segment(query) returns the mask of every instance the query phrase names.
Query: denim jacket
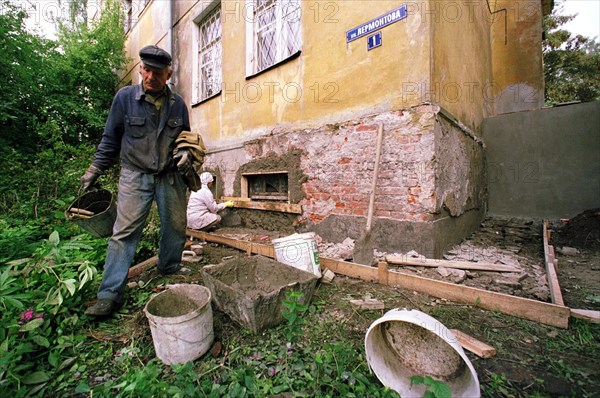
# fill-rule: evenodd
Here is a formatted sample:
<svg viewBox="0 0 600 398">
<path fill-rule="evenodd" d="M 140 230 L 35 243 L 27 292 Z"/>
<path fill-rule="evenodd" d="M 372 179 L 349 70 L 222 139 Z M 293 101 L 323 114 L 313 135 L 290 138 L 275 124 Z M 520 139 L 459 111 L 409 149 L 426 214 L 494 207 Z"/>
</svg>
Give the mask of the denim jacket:
<svg viewBox="0 0 600 398">
<path fill-rule="evenodd" d="M 103 171 L 109 168 L 120 154 L 121 166 L 142 173 L 159 174 L 174 168 L 173 153 L 177 136 L 184 130 L 190 130 L 189 114 L 183 99 L 179 94 L 173 92 L 167 87 L 166 99 L 161 111 L 160 118 L 154 105 L 145 100 L 141 84 L 127 86 L 119 90 L 114 99 L 111 107 L 100 143 L 95 154 L 93 164 Z"/>
</svg>

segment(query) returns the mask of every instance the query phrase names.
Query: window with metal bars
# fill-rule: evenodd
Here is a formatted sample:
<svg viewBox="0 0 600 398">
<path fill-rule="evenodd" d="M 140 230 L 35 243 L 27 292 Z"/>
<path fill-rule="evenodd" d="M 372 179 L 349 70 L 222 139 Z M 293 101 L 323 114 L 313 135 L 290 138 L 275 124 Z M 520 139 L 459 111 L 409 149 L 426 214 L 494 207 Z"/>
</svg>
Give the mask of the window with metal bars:
<svg viewBox="0 0 600 398">
<path fill-rule="evenodd" d="M 213 96 L 221 91 L 222 75 L 221 67 L 222 59 L 222 49 L 221 38 L 222 34 L 221 13 L 220 3 L 198 23 L 197 36 L 197 49 L 194 76 L 194 84 L 193 101 L 198 102 Z"/>
<path fill-rule="evenodd" d="M 300 51 L 302 42 L 301 38 L 300 23 L 301 15 L 300 0 L 248 0 L 250 4 L 248 8 L 252 13 L 253 17 L 248 19 L 249 26 L 252 31 L 253 42 L 252 47 L 253 51 L 249 56 L 249 64 L 247 70 L 249 75 L 257 73 L 295 54 Z"/>
</svg>

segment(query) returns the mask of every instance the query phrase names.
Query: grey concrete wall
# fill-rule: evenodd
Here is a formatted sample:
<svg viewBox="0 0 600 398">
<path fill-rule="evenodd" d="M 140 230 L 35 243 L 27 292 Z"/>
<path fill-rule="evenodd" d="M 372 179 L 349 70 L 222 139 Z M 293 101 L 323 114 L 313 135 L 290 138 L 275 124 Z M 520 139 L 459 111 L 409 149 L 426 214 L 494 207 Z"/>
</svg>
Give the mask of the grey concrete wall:
<svg viewBox="0 0 600 398">
<path fill-rule="evenodd" d="M 532 218 L 570 218 L 585 210 L 600 207 L 600 102 L 592 102 L 503 115 L 486 119 L 483 128 L 483 136 L 486 147 L 486 166 L 488 182 L 488 214 Z"/>
</svg>

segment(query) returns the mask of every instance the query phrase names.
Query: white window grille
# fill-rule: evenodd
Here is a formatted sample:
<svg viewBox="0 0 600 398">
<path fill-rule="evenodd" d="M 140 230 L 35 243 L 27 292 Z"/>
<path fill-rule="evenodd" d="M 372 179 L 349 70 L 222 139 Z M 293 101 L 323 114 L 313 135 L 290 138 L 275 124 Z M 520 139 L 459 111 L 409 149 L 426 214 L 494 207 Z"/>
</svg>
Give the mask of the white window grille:
<svg viewBox="0 0 600 398">
<path fill-rule="evenodd" d="M 251 75 L 259 72 L 295 54 L 300 51 L 302 42 L 301 38 L 300 23 L 301 15 L 300 0 L 248 0 L 247 10 L 252 17 L 248 19 L 247 37 L 252 38 L 252 43 L 249 43 L 248 52 L 247 74 Z"/>
<path fill-rule="evenodd" d="M 125 33 L 126 33 L 133 28 L 133 7 L 132 0 L 125 0 L 123 3 L 123 7 L 125 16 L 124 25 Z"/>
<path fill-rule="evenodd" d="M 197 51 L 195 55 L 194 85 L 193 102 L 197 103 L 218 93 L 221 91 L 222 73 L 221 67 L 222 59 L 222 49 L 221 38 L 222 34 L 221 13 L 221 8 L 219 4 L 203 18 L 198 22 L 197 37 Z"/>
</svg>

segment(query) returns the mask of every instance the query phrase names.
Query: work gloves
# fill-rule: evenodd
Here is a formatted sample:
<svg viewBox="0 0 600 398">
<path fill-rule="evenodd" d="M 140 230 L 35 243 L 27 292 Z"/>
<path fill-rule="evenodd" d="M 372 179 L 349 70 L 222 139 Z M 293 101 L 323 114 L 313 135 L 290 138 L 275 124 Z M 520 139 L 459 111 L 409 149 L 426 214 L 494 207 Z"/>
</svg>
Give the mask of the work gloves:
<svg viewBox="0 0 600 398">
<path fill-rule="evenodd" d="M 187 176 L 190 171 L 192 171 L 193 161 L 193 157 L 190 152 L 186 149 L 181 149 L 183 150 L 178 150 L 174 156 L 174 160 L 176 163 L 178 169 L 182 175 Z"/>
<path fill-rule="evenodd" d="M 97 180 L 102 174 L 102 170 L 92 164 L 89 167 L 80 179 L 80 190 L 85 192 L 90 190 L 95 184 Z"/>
<path fill-rule="evenodd" d="M 225 203 L 225 207 L 232 207 L 234 206 L 234 202 L 232 201 L 226 201 Z"/>
</svg>

